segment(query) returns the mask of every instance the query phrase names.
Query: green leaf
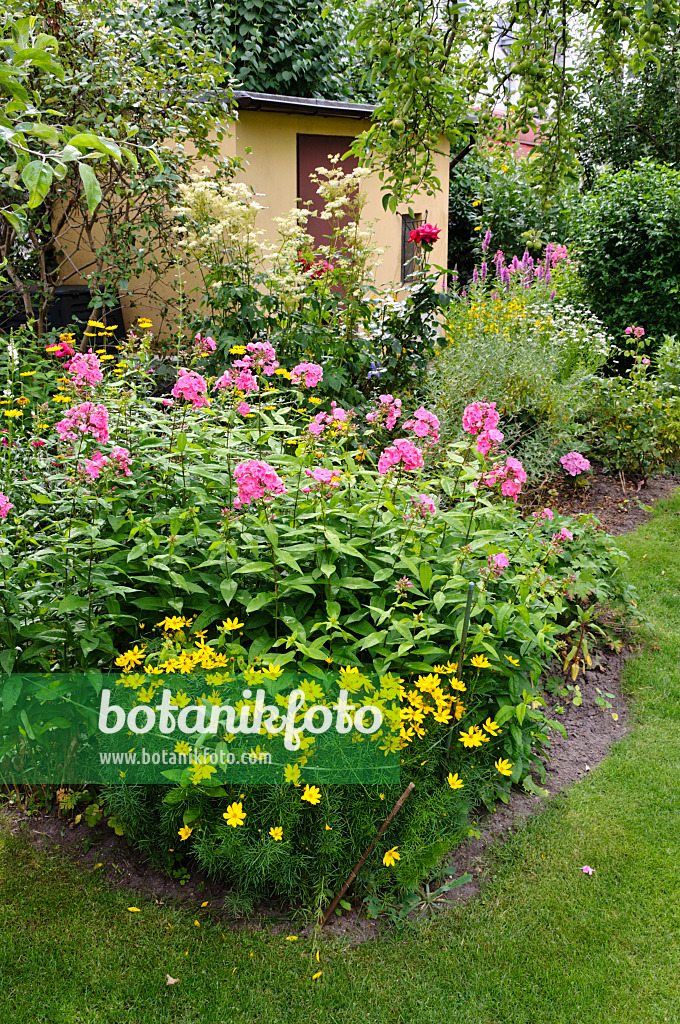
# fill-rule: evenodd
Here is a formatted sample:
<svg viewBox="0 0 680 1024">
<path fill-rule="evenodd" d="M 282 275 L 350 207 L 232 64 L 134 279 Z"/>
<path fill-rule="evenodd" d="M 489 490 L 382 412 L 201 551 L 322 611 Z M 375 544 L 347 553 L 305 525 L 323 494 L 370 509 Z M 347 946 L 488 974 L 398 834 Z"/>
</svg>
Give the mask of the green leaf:
<svg viewBox="0 0 680 1024">
<path fill-rule="evenodd" d="M 86 196 L 88 212 L 92 214 L 100 203 L 102 198 L 102 191 L 94 171 L 86 164 L 79 162 L 78 165 L 79 172 Z"/>
<path fill-rule="evenodd" d="M 33 209 L 40 205 L 49 191 L 53 178 L 52 167 L 40 160 L 33 160 L 26 165 L 21 173 L 22 180 L 29 192 L 28 208 Z"/>
<path fill-rule="evenodd" d="M 23 683 L 23 678 L 19 675 L 11 675 L 4 685 L 2 695 L 3 711 L 6 715 L 14 707 L 20 695 Z"/>
<path fill-rule="evenodd" d="M 223 580 L 220 584 L 220 592 L 227 606 L 229 605 L 235 594 L 238 588 L 238 582 L 234 580 Z"/>
<path fill-rule="evenodd" d="M 120 162 L 121 160 L 121 151 L 115 142 L 109 139 L 104 139 L 92 133 L 78 133 L 68 140 L 69 144 L 82 152 L 93 149 Z"/>
<path fill-rule="evenodd" d="M 75 595 L 68 595 L 57 603 L 57 611 L 61 613 L 66 613 L 86 609 L 89 603 L 87 599 L 79 597 Z"/>
<path fill-rule="evenodd" d="M 181 431 L 178 436 L 175 447 L 177 451 L 181 453 L 185 451 L 187 444 L 187 437 L 184 431 Z"/>
<path fill-rule="evenodd" d="M 501 725 L 508 721 L 515 714 L 515 706 L 508 704 L 501 706 L 494 716 L 494 719 L 498 725 Z"/>
<path fill-rule="evenodd" d="M 256 595 L 249 603 L 246 608 L 246 613 L 248 614 L 264 607 L 274 601 L 275 597 L 274 592 L 263 592 Z"/>
<path fill-rule="evenodd" d="M 427 562 L 421 562 L 419 569 L 419 576 L 422 589 L 426 592 L 429 590 L 432 579 L 433 571 L 431 565 Z"/>
</svg>

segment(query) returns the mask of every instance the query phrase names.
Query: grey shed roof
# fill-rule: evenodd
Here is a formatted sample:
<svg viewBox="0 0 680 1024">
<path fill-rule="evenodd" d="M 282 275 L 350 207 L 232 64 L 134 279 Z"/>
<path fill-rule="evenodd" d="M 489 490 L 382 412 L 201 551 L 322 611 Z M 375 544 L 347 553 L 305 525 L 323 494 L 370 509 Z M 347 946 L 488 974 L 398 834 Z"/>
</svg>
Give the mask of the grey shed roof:
<svg viewBox="0 0 680 1024">
<path fill-rule="evenodd" d="M 375 104 L 331 100 L 266 94 L 246 91 L 237 91 L 232 95 L 239 110 L 260 110 L 273 112 L 303 114 L 330 117 L 342 117 L 360 120 L 370 118 L 375 108 Z"/>
</svg>

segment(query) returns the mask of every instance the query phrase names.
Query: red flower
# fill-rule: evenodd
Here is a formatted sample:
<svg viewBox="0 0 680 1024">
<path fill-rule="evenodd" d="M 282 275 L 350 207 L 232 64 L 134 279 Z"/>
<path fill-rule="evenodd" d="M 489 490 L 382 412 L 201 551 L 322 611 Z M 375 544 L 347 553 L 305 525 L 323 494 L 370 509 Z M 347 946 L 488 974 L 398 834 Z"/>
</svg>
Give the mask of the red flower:
<svg viewBox="0 0 680 1024">
<path fill-rule="evenodd" d="M 437 241 L 441 231 L 437 226 L 428 223 L 419 226 L 410 232 L 409 236 L 409 240 L 417 244 L 424 244 L 430 246 Z"/>
</svg>

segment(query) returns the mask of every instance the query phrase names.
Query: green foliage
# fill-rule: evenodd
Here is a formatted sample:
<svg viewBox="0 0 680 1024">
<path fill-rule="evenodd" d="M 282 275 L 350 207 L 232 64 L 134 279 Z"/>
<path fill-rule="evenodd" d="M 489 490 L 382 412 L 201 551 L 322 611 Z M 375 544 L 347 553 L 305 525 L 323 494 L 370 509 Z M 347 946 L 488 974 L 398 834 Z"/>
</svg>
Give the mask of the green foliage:
<svg viewBox="0 0 680 1024">
<path fill-rule="evenodd" d="M 644 364 L 642 355 L 636 355 L 633 366 L 625 375 L 599 379 L 594 382 L 593 400 L 587 424 L 584 429 L 584 437 L 593 455 L 601 461 L 606 471 L 635 475 L 643 479 L 669 465 L 676 464 L 680 456 L 680 388 L 677 384 L 650 373 L 648 358 Z M 665 358 L 662 365 L 668 365 Z M 669 346 L 665 350 L 666 359 Z"/>
<path fill-rule="evenodd" d="M 647 158 L 676 168 L 680 167 L 680 119 L 677 102 L 677 94 L 680 81 L 680 62 L 674 35 L 668 34 L 654 49 L 655 60 L 646 62 L 635 75 L 623 67 L 604 68 L 598 56 L 587 54 L 579 71 L 580 88 L 575 101 L 575 125 L 580 135 L 578 142 L 578 156 L 588 183 L 596 179 L 599 166 L 606 164 L 617 170 L 633 167 L 636 161 Z"/>
<path fill-rule="evenodd" d="M 492 294 L 477 284 L 467 299 L 449 307 L 445 332 L 448 344 L 436 359 L 429 383 L 430 400 L 441 421 L 442 436 L 449 441 L 461 436 L 461 419 L 464 408 L 474 401 L 495 401 L 503 419 L 504 449 L 521 460 L 532 484 L 537 484 L 559 470 L 559 457 L 574 448 L 580 432 L 580 419 L 590 408 L 597 370 L 606 362 L 610 342 L 600 322 L 586 311 L 559 300 L 551 301 L 542 287 L 499 289 Z"/>
<path fill-rule="evenodd" d="M 356 152 L 376 158 L 384 181 L 384 203 L 393 209 L 418 191 L 430 194 L 439 188 L 434 157 L 440 139 L 448 139 L 453 157 L 468 145 L 471 135 L 493 141 L 510 141 L 540 124 L 540 144 L 535 148 L 530 167 L 545 195 L 555 194 L 564 178 L 577 179 L 574 103 L 578 84 L 576 65 L 582 48 L 595 55 L 605 71 L 621 66 L 637 72 L 654 58 L 654 49 L 665 35 L 672 38 L 678 26 L 678 5 L 671 0 L 655 7 L 645 0 L 626 8 L 625 16 L 607 6 L 576 0 L 537 14 L 531 5 L 515 5 L 502 1 L 461 5 L 453 0 L 424 0 L 366 5 L 352 34 L 368 53 L 371 65 L 369 81 L 379 98 L 373 126 L 356 141 Z"/>
<path fill-rule="evenodd" d="M 677 296 L 680 289 L 680 171 L 642 159 L 632 169 L 615 172 L 604 169 L 574 215 L 572 237 L 578 262 L 584 301 L 612 332 L 619 333 L 630 323 L 643 325 L 649 337 L 680 333 Z"/>
<path fill-rule="evenodd" d="M 102 315 L 119 306 L 133 278 L 146 277 L 150 289 L 173 267 L 175 259 L 172 206 L 179 183 L 189 180 L 196 159 L 209 158 L 221 173 L 231 174 L 231 163 L 220 161 L 219 148 L 228 118 L 229 65 L 224 59 L 217 65 L 213 51 L 203 44 L 190 45 L 181 30 L 158 22 L 153 2 L 136 4 L 60 3 L 53 16 L 54 28 L 59 36 L 59 74 L 46 70 L 35 85 L 32 100 L 43 111 L 42 123 L 45 133 L 63 132 L 70 145 L 45 201 L 26 211 L 21 225 L 14 220 L 0 227 L 0 250 L 8 256 L 8 273 L 29 318 L 34 318 L 41 334 L 57 281 L 69 283 L 69 260 L 80 247 L 91 254 L 90 261 L 77 259 L 78 273 L 88 280 L 94 308 Z M 2 193 L 10 200 L 15 189 L 33 184 L 36 197 L 44 191 L 44 175 L 19 181 L 14 173 Z M 25 261 L 25 247 L 17 243 L 17 233 L 25 228 L 29 233 L 33 263 Z M 47 162 L 56 160 L 61 150 L 45 144 Z M 13 6 L 21 8 L 22 0 L 12 0 Z"/>
<path fill-rule="evenodd" d="M 0 241 L 10 230 L 22 238 L 27 235 L 29 212 L 42 206 L 48 194 L 76 168 L 83 185 L 85 206 L 91 215 L 101 198 L 101 191 L 91 163 L 105 165 L 109 160 L 123 167 L 124 160 L 134 166 L 138 160 L 132 151 L 114 140 L 95 133 L 78 131 L 78 125 L 64 125 L 62 117 L 56 122 L 37 88 L 36 72 L 43 85 L 51 80 L 65 83 L 65 69 L 58 59 L 59 47 L 55 37 L 39 31 L 39 18 L 23 17 L 13 21 L 7 10 L 3 28 L 8 34 L 0 43 L 4 58 L 0 63 L 0 91 L 9 97 L 0 116 L 0 141 L 2 188 L 2 204 L 0 212 L 4 218 L 4 227 L 0 228 Z M 3 246 L 6 254 L 9 247 Z"/>
<path fill-rule="evenodd" d="M 259 92 L 331 99 L 353 94 L 357 85 L 351 71 L 351 52 L 346 36 L 347 7 L 333 2 L 323 5 L 314 0 L 229 0 L 198 0 L 188 4 L 180 0 L 157 0 L 154 4 L 159 19 L 182 28 L 190 38 L 206 40 L 216 52 L 233 62 L 239 88 Z"/>
<path fill-rule="evenodd" d="M 538 256 L 548 242 L 558 243 L 566 241 L 569 233 L 569 218 L 572 188 L 567 186 L 546 199 L 537 188 L 527 159 L 515 157 L 511 146 L 499 152 L 476 147 L 472 153 L 454 167 L 450 175 L 448 254 L 449 266 L 457 268 L 459 283 L 467 284 L 471 278 L 473 269 L 481 254 L 481 242 L 487 230 L 491 231 L 491 251 L 501 250 L 507 254 L 522 254 L 526 248 L 534 256 Z"/>
</svg>

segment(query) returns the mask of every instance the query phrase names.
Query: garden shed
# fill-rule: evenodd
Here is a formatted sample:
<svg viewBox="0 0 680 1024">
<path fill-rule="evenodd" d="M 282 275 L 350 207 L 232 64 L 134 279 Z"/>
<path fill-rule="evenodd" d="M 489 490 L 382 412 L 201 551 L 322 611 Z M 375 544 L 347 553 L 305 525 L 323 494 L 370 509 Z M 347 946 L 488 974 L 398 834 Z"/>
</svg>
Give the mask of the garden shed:
<svg viewBox="0 0 680 1024">
<path fill-rule="evenodd" d="M 373 104 L 292 97 L 241 91 L 234 94 L 236 119 L 222 144 L 222 155 L 241 158 L 242 166 L 235 178 L 252 187 L 264 209 L 258 214 L 257 227 L 273 240 L 276 234 L 275 218 L 286 215 L 299 201 L 317 207 L 316 185 L 309 179 L 316 167 L 327 165 L 329 156 L 345 157 L 341 164 L 347 172 L 357 165 L 356 157 L 346 155 L 353 139 L 365 129 L 374 109 Z M 439 226 L 442 232 L 432 252 L 431 261 L 434 265 L 447 266 L 448 183 L 448 142 L 442 139 L 441 152 L 435 158 L 442 189 L 436 196 L 415 197 L 409 206 L 401 206 L 396 213 L 383 210 L 381 184 L 377 173 L 367 178 L 364 185 L 367 201 L 363 220 L 372 224 L 376 246 L 382 253 L 376 272 L 376 285 L 381 286 L 393 285 L 396 292 L 406 279 L 414 248 L 408 241 L 409 232 L 417 223 L 428 221 Z M 148 316 L 159 326 L 161 307 L 177 293 L 177 282 L 173 278 L 151 289 L 143 278 L 131 281 L 129 296 L 120 296 L 126 327 L 138 316 Z M 62 283 L 70 285 L 87 284 L 77 271 L 91 261 L 91 255 L 84 251 L 68 251 L 68 235 L 62 241 L 68 256 L 63 265 L 70 272 L 62 277 Z M 324 223 L 311 217 L 307 228 L 312 234 L 321 232 Z M 185 290 L 190 300 L 194 282 L 187 280 Z"/>
</svg>

